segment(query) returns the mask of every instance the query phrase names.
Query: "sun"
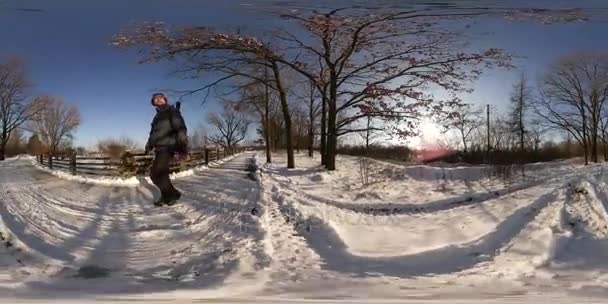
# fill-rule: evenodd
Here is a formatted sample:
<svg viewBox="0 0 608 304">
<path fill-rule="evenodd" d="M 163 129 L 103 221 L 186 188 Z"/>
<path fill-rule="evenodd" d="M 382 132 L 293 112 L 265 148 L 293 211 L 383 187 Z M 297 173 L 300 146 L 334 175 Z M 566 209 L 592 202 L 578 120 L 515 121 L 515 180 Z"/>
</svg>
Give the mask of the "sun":
<svg viewBox="0 0 608 304">
<path fill-rule="evenodd" d="M 429 118 L 423 118 L 419 126 L 420 130 L 420 134 L 412 139 L 410 142 L 413 148 L 419 149 L 424 148 L 434 147 L 438 145 L 441 141 L 444 136 L 441 130 L 441 126 Z"/>
</svg>

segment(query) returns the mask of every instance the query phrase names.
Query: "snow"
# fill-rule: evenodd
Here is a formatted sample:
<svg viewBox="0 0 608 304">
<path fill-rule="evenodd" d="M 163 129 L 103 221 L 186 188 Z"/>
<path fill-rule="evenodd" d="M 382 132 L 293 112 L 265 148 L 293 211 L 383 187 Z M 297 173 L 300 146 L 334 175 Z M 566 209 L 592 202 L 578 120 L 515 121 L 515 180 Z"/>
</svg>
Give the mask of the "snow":
<svg viewBox="0 0 608 304">
<path fill-rule="evenodd" d="M 489 177 L 490 166 L 454 167 L 408 165 L 369 160 L 370 182 L 364 184 L 360 176 L 361 163 L 358 157 L 338 156 L 339 170 L 330 173 L 319 166 L 319 159 L 297 154 L 296 169 L 285 169 L 285 154 L 273 155 L 274 164 L 263 164 L 264 154 L 248 151 L 228 161 L 173 177 L 178 188 L 185 192 L 181 204 L 157 209 L 151 205 L 157 190 L 144 179 L 133 185 L 93 183 L 58 178 L 33 166 L 30 159 L 13 159 L 0 163 L 0 232 L 5 245 L 0 247 L 0 302 L 35 301 L 66 303 L 147 301 L 234 303 L 567 303 L 601 302 L 608 294 L 608 183 L 605 165 L 582 166 L 577 159 L 528 165 L 523 178 L 518 170 L 511 178 Z"/>
</svg>

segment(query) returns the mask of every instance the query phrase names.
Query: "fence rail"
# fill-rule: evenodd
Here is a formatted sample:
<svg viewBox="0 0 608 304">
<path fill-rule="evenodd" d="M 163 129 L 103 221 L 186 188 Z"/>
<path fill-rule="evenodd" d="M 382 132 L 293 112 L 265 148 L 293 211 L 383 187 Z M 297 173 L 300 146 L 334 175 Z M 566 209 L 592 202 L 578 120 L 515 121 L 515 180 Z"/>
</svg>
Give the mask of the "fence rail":
<svg viewBox="0 0 608 304">
<path fill-rule="evenodd" d="M 80 174 L 85 175 L 125 177 L 143 175 L 148 175 L 153 159 L 152 155 L 140 153 L 132 153 L 126 152 L 120 158 L 106 157 L 82 157 L 75 154 L 69 155 L 55 155 L 45 154 L 37 156 L 37 162 L 42 165 L 51 169 L 56 169 L 68 172 L 74 175 Z M 230 151 L 222 149 L 211 149 L 193 150 L 182 161 L 173 161 L 170 165 L 170 171 L 173 173 L 188 170 L 203 165 L 207 165 L 211 162 L 219 160 L 243 151 L 244 149 L 239 147 Z"/>
</svg>

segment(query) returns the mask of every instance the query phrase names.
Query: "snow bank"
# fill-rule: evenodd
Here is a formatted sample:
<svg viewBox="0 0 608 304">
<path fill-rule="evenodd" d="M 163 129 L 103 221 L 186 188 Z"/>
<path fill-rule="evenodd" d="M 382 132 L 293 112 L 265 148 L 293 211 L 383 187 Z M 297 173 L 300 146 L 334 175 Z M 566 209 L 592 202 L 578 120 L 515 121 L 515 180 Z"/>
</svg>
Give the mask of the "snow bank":
<svg viewBox="0 0 608 304">
<path fill-rule="evenodd" d="M 81 175 L 73 175 L 69 173 L 62 170 L 56 170 L 50 169 L 41 165 L 35 160 L 31 163 L 40 170 L 44 171 L 62 179 L 88 184 L 102 185 L 107 186 L 137 187 L 142 182 L 136 177 L 127 178 L 111 177 L 93 177 Z"/>
<path fill-rule="evenodd" d="M 472 181 L 478 181 L 487 178 L 492 172 L 492 167 L 487 165 L 467 166 L 453 166 L 411 165 L 403 166 L 405 175 L 417 180 L 437 180 L 442 179 L 449 180 Z M 524 169 L 530 171 L 548 171 L 561 170 L 565 168 L 571 168 L 581 165 L 580 157 L 571 159 L 556 161 L 525 164 Z"/>
<path fill-rule="evenodd" d="M 408 166 L 403 169 L 404 173 L 411 178 L 419 180 L 438 180 L 443 179 L 452 180 L 473 181 L 477 181 L 487 177 L 490 171 L 490 168 L 486 166 L 458 167 L 454 167 L 446 168 L 429 166 L 419 165 L 412 166 Z"/>
<path fill-rule="evenodd" d="M 37 157 L 26 154 L 22 154 L 8 158 L 4 159 L 7 161 L 23 160 L 27 160 L 36 159 L 36 158 Z"/>
<path fill-rule="evenodd" d="M 136 187 L 142 184 L 143 180 L 145 180 L 147 184 L 152 182 L 150 178 L 139 176 L 126 178 L 105 176 L 99 177 L 80 175 L 72 175 L 71 173 L 61 170 L 52 170 L 38 163 L 35 157 L 31 157 L 30 159 L 35 167 L 59 178 L 80 183 L 107 186 L 130 187 Z M 203 165 L 184 171 L 173 173 L 170 176 L 171 179 L 177 179 L 192 176 L 198 171 L 206 169 L 206 168 L 220 165 L 240 155 L 240 153 L 210 163 L 209 166 Z"/>
</svg>

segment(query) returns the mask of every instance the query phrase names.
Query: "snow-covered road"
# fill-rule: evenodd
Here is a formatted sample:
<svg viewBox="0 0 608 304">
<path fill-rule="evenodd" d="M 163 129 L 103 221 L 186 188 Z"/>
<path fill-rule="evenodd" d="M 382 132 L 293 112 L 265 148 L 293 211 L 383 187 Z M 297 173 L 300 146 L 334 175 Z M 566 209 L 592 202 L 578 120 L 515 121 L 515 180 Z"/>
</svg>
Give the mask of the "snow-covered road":
<svg viewBox="0 0 608 304">
<path fill-rule="evenodd" d="M 18 263 L 3 262 L 9 271 L 2 271 L 0 295 L 34 296 L 61 291 L 65 294 L 149 293 L 184 288 L 205 288 L 228 281 L 247 281 L 253 288 L 260 280 L 255 273 L 268 262 L 261 244 L 263 234 L 251 213 L 258 200 L 257 182 L 250 179 L 245 170 L 252 154 L 245 154 L 221 166 L 202 170 L 195 175 L 177 180 L 175 185 L 185 193 L 179 205 L 159 208 L 152 205 L 156 190 L 143 179 L 140 187 L 110 187 L 77 183 L 60 179 L 37 169 L 27 160 L 13 160 L 3 163 L 0 172 L 0 213 L 3 224 L 3 236 L 10 239 L 11 255 Z M 95 285 L 82 279 L 83 277 L 97 277 Z M 5 286 L 20 286 L 9 290 Z"/>
<path fill-rule="evenodd" d="M 0 163 L 0 231 L 4 245 L 0 247 L 0 302 L 30 299 L 82 302 L 82 298 L 112 301 L 146 300 L 173 303 L 195 299 L 206 302 L 257 303 L 310 302 L 395 303 L 459 303 L 584 302 L 608 295 L 608 179 L 603 166 L 583 167 L 571 161 L 532 165 L 528 170 L 530 178 L 505 181 L 484 177 L 484 168 L 441 169 L 419 166 L 414 168 L 374 161 L 374 182 L 362 185 L 357 175 L 357 159 L 340 156 L 341 169 L 333 173 L 318 169 L 318 160 L 299 156 L 299 169 L 285 170 L 284 157 L 275 154 L 275 164 L 261 166 L 259 175 L 249 172 L 263 156 L 250 151 L 215 167 L 200 169 L 193 175 L 176 179 L 175 185 L 185 193 L 180 205 L 158 208 L 152 206 L 156 190 L 143 179 L 138 187 L 114 187 L 65 181 L 38 169 L 25 159 L 14 159 Z"/>
</svg>

